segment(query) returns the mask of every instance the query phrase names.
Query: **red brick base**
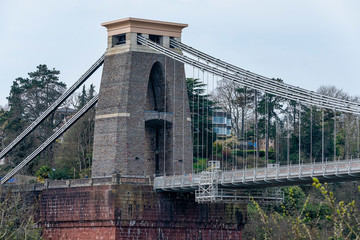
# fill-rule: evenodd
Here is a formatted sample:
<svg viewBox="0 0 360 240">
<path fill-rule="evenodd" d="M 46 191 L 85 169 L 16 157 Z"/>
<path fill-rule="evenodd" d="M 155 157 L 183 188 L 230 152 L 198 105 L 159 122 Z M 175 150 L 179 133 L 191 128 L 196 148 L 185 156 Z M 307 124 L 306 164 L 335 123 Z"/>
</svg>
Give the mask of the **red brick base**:
<svg viewBox="0 0 360 240">
<path fill-rule="evenodd" d="M 192 239 L 241 239 L 241 230 L 243 226 L 246 206 L 237 204 L 198 204 L 194 202 L 194 195 L 189 193 L 155 193 L 151 186 L 125 184 L 111 185 L 43 190 L 40 199 L 40 226 L 44 228 L 44 239 L 82 239 L 86 240 L 99 239 Z"/>
</svg>

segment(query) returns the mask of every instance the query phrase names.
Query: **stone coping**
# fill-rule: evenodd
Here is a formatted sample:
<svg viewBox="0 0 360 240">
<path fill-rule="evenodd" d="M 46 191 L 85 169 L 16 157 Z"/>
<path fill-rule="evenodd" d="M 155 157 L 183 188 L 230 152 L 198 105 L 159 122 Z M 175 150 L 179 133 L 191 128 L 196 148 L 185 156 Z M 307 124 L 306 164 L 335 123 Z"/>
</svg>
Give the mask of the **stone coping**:
<svg viewBox="0 0 360 240">
<path fill-rule="evenodd" d="M 180 38 L 181 36 L 182 29 L 188 26 L 187 24 L 169 22 L 152 20 L 136 18 L 129 17 L 127 18 L 121 19 L 103 23 L 101 25 L 107 28 L 108 36 L 111 36 L 131 32 L 135 33 L 150 34 L 164 36 Z"/>
<path fill-rule="evenodd" d="M 118 174 L 113 174 L 115 175 L 96 178 L 77 179 L 59 180 L 47 180 L 43 183 L 27 184 L 18 184 L 20 185 L 12 184 L 7 184 L 0 187 L 6 188 L 10 188 L 14 191 L 41 191 L 45 189 L 67 188 L 72 187 L 82 187 L 93 186 L 110 185 L 123 184 L 146 185 L 152 185 L 151 177 L 131 176 L 122 176 Z"/>
</svg>

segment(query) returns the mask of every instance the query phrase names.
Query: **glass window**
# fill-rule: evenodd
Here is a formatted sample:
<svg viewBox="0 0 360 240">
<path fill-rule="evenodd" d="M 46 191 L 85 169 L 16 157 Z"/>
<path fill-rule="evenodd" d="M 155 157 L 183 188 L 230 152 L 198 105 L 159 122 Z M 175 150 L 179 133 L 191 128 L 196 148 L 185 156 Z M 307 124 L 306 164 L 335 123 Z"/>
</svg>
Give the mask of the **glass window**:
<svg viewBox="0 0 360 240">
<path fill-rule="evenodd" d="M 231 135 L 231 129 L 230 128 L 226 129 L 227 133 L 226 131 L 226 135 Z"/>
<path fill-rule="evenodd" d="M 213 123 L 216 124 L 225 124 L 226 122 L 226 118 L 224 117 L 213 117 Z"/>
<path fill-rule="evenodd" d="M 214 127 L 214 132 L 218 134 L 225 135 L 226 133 L 226 128 L 222 127 Z"/>
<path fill-rule="evenodd" d="M 229 117 L 227 120 L 227 126 L 231 126 L 231 119 Z"/>
</svg>

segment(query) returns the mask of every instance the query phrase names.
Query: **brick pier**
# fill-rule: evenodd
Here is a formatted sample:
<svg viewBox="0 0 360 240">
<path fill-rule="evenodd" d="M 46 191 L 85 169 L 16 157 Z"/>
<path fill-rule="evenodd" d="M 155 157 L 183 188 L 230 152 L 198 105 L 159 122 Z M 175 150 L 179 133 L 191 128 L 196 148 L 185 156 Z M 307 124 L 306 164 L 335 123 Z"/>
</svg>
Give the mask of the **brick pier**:
<svg viewBox="0 0 360 240">
<path fill-rule="evenodd" d="M 186 193 L 154 192 L 151 185 L 141 184 L 141 179 L 135 184 L 134 179 L 127 181 L 125 177 L 120 184 L 66 187 L 56 186 L 54 185 L 42 190 L 39 203 L 40 225 L 44 230 L 44 239 L 84 239 L 88 240 L 97 239 L 192 239 L 241 239 L 241 230 L 245 222 L 246 210 L 246 204 L 196 204 L 192 193 Z"/>
</svg>

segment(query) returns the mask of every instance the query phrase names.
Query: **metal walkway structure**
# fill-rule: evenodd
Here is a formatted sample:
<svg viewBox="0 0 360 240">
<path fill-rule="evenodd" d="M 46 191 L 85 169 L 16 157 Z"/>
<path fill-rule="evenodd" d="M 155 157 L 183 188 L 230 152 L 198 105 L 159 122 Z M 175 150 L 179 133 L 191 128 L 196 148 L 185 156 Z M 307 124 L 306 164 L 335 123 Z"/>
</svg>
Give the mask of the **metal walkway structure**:
<svg viewBox="0 0 360 240">
<path fill-rule="evenodd" d="M 229 171 L 219 171 L 214 181 L 222 188 L 255 188 L 274 187 L 290 185 L 308 184 L 313 182 L 313 178 L 317 178 L 320 180 L 331 182 L 338 181 L 355 181 L 360 179 L 360 159 L 354 159 L 351 161 L 342 161 L 322 163 L 307 164 L 290 166 L 283 166 L 263 168 L 258 168 Z M 202 173 L 183 176 L 175 176 L 157 177 L 154 181 L 154 187 L 156 190 L 171 191 L 193 191 L 204 185 L 209 185 L 209 182 L 202 182 Z"/>
</svg>

